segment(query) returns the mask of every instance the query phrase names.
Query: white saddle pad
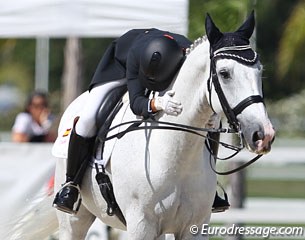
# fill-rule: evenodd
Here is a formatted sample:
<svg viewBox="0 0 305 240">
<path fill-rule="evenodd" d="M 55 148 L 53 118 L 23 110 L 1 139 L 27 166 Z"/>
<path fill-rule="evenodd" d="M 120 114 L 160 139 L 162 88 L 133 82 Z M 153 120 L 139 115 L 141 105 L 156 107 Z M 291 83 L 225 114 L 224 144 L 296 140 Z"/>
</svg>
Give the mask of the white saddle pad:
<svg viewBox="0 0 305 240">
<path fill-rule="evenodd" d="M 66 159 L 68 154 L 68 148 L 70 136 L 73 127 L 73 123 L 75 118 L 79 113 L 83 107 L 85 101 L 89 93 L 87 91 L 81 95 L 71 103 L 64 113 L 61 119 L 58 130 L 58 136 L 52 148 L 52 155 L 58 158 Z M 92 158 L 92 162 L 97 162 L 102 164 L 106 166 L 110 158 L 115 145 L 117 139 L 113 138 L 105 143 L 103 158 L 103 160 L 99 159 Z M 112 126 L 114 126 L 121 123 L 126 109 L 128 106 L 128 104 L 124 104 L 121 110 L 117 115 L 113 121 Z M 118 128 L 111 132 L 111 134 L 116 134 L 121 130 Z M 123 102 L 127 103 L 128 99 L 124 98 Z"/>
</svg>

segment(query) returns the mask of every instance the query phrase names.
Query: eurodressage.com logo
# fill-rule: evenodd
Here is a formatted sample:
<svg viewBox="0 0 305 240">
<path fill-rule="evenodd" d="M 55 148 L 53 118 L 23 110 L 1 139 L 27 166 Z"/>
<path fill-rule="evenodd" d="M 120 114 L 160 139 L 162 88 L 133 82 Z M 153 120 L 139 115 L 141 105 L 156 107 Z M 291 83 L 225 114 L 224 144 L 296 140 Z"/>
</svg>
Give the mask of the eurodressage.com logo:
<svg viewBox="0 0 305 240">
<path fill-rule="evenodd" d="M 265 227 L 257 226 L 238 226 L 234 224 L 231 226 L 209 226 L 208 224 L 204 224 L 201 226 L 194 225 L 190 226 L 190 233 L 193 235 L 202 234 L 200 235 L 216 236 L 220 237 L 231 236 L 241 235 L 249 237 L 262 237 L 266 239 L 277 236 L 284 237 L 288 237 L 305 236 L 305 229 L 301 227 L 286 227 L 264 226 Z"/>
</svg>

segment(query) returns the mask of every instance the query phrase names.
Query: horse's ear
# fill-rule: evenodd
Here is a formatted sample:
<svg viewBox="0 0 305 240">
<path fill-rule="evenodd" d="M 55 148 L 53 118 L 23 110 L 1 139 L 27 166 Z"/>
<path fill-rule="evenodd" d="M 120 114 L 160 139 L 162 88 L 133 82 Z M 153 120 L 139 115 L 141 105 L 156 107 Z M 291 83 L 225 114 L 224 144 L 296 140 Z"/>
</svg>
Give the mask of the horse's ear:
<svg viewBox="0 0 305 240">
<path fill-rule="evenodd" d="M 242 25 L 236 32 L 242 35 L 248 39 L 252 36 L 254 30 L 255 24 L 254 10 L 253 9 L 250 15 L 247 19 Z"/>
<path fill-rule="evenodd" d="M 207 13 L 205 21 L 205 27 L 207 36 L 210 43 L 212 45 L 220 40 L 220 39 L 223 35 L 214 23 L 212 19 L 208 13 Z"/>
</svg>

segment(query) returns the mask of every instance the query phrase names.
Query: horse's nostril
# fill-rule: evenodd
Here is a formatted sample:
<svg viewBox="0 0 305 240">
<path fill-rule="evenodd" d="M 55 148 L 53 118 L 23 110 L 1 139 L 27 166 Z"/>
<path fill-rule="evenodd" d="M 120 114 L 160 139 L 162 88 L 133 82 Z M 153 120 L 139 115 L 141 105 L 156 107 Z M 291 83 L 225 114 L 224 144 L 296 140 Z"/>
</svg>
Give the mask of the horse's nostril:
<svg viewBox="0 0 305 240">
<path fill-rule="evenodd" d="M 263 140 L 264 138 L 264 133 L 262 131 L 258 131 L 254 133 L 252 138 L 253 142 L 260 141 L 258 140 Z"/>
</svg>

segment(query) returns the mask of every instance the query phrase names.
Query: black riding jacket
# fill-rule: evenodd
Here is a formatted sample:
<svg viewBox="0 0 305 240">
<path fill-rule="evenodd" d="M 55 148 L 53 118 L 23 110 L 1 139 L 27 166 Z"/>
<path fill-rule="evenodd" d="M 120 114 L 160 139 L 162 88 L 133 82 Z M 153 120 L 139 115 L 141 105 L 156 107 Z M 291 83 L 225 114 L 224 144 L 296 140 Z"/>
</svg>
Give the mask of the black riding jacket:
<svg viewBox="0 0 305 240">
<path fill-rule="evenodd" d="M 127 78 L 127 86 L 129 94 L 130 104 L 131 110 L 137 115 L 145 117 L 149 117 L 149 100 L 145 95 L 145 88 L 142 84 L 139 75 L 140 59 L 141 53 L 148 41 L 149 41 L 156 37 L 159 37 L 165 34 L 171 35 L 177 42 L 181 48 L 185 49 L 189 47 L 191 43 L 187 38 L 181 35 L 156 29 L 135 29 L 129 31 L 117 39 L 113 41 L 107 49 L 99 63 L 92 80 L 89 86 L 89 90 L 101 83 Z"/>
</svg>

